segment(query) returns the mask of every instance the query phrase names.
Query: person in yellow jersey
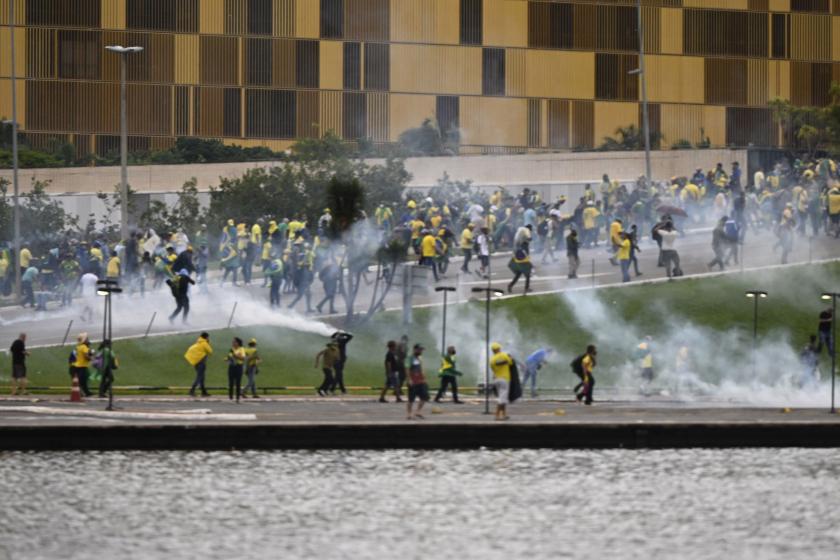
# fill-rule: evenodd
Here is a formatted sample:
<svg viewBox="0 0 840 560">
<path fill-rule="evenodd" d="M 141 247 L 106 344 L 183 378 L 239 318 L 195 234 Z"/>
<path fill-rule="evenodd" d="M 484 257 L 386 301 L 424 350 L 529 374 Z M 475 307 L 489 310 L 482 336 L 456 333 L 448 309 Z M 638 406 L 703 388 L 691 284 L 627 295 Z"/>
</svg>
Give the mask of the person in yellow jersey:
<svg viewBox="0 0 840 560">
<path fill-rule="evenodd" d="M 252 398 L 259 398 L 256 388 L 256 377 L 259 372 L 259 365 L 262 361 L 257 348 L 257 340 L 252 338 L 245 349 L 245 372 L 247 376 L 247 382 L 243 392 L 243 398 L 247 398 L 250 389 Z"/>
<path fill-rule="evenodd" d="M 209 334 L 203 331 L 196 342 L 190 346 L 184 356 L 186 360 L 195 370 L 195 378 L 188 395 L 195 398 L 195 392 L 198 387 L 203 397 L 210 396 L 205 387 L 205 380 L 207 360 L 213 351 L 209 339 Z"/>
<path fill-rule="evenodd" d="M 630 255 L 632 246 L 632 242 L 630 238 L 629 234 L 623 232 L 619 234 L 620 236 L 620 241 L 616 255 L 621 268 L 622 282 L 628 282 L 631 280 L 629 272 L 631 261 Z"/>
<path fill-rule="evenodd" d="M 108 261 L 106 269 L 106 275 L 108 279 L 115 280 L 119 280 L 121 273 L 121 262 L 119 258 L 115 252 Z"/>
<path fill-rule="evenodd" d="M 827 197 L 827 205 L 831 228 L 829 234 L 833 233 L 836 239 L 840 234 L 840 184 L 835 183 L 828 192 Z"/>
<path fill-rule="evenodd" d="M 496 387 L 498 398 L 495 416 L 495 420 L 506 420 L 510 417 L 507 414 L 507 406 L 509 402 L 509 394 L 511 378 L 511 367 L 515 364 L 510 355 L 502 351 L 502 347 L 498 342 L 494 342 L 491 346 L 492 354 L 490 358 L 490 366 L 494 375 L 494 382 Z"/>
<path fill-rule="evenodd" d="M 462 230 L 460 241 L 460 246 L 464 259 L 461 269 L 461 272 L 470 273 L 469 264 L 472 258 L 473 247 L 475 242 L 474 233 L 475 224 L 469 223 L 463 231 Z"/>
<path fill-rule="evenodd" d="M 584 247 L 597 246 L 597 220 L 600 215 L 600 213 L 593 201 L 587 202 L 582 214 L 583 222 L 583 236 L 582 243 Z"/>
<path fill-rule="evenodd" d="M 650 395 L 650 385 L 654 377 L 652 343 L 652 336 L 646 336 L 642 342 L 636 347 L 636 359 L 638 360 L 640 375 L 642 382 L 640 389 L 641 393 L 646 396 Z"/>
<path fill-rule="evenodd" d="M 98 242 L 94 242 L 89 251 L 89 271 L 101 278 L 104 261 L 103 253 Z"/>
<path fill-rule="evenodd" d="M 452 390 L 453 401 L 456 405 L 465 403 L 458 398 L 458 387 L 457 378 L 463 374 L 456 369 L 456 362 L 455 360 L 456 350 L 454 346 L 449 346 L 442 358 L 442 364 L 439 372 L 440 382 L 440 386 L 434 401 L 438 404 L 444 396 L 448 387 L 451 386 Z"/>
<path fill-rule="evenodd" d="M 32 255 L 30 250 L 27 244 L 23 244 L 20 250 L 19 261 L 21 271 L 21 275 L 30 267 L 32 259 Z"/>
<path fill-rule="evenodd" d="M 609 235 L 613 253 L 617 252 L 623 241 L 622 232 L 623 234 L 623 225 L 621 219 L 615 218 L 610 225 Z M 613 266 L 617 264 L 615 255 L 609 259 Z"/>
<path fill-rule="evenodd" d="M 272 263 L 271 253 L 272 255 L 272 243 L 270 235 L 265 238 L 265 240 L 262 245 L 261 252 L 261 262 L 264 281 L 263 282 L 262 287 L 267 287 L 270 276 L 268 273 Z"/>
<path fill-rule="evenodd" d="M 415 218 L 409 222 L 409 227 L 411 231 L 411 236 L 412 246 L 416 246 L 419 241 L 422 231 L 425 227 L 425 222 L 419 218 Z"/>
<path fill-rule="evenodd" d="M 93 396 L 88 385 L 89 373 L 89 369 L 91 362 L 92 352 L 87 333 L 82 332 L 77 336 L 77 343 L 74 353 L 74 359 L 72 363 L 71 376 L 78 378 L 79 387 L 82 394 L 87 397 Z"/>
<path fill-rule="evenodd" d="M 597 350 L 594 345 L 589 345 L 586 349 L 585 353 L 577 357 L 572 363 L 572 370 L 582 380 L 574 387 L 575 396 L 577 402 L 581 402 L 586 405 L 591 405 L 593 400 L 593 395 L 595 380 L 593 374 L 596 364 Z"/>
<path fill-rule="evenodd" d="M 246 355 L 243 346 L 242 338 L 236 337 L 232 340 L 232 345 L 225 359 L 228 365 L 228 386 L 229 400 L 234 400 L 234 387 L 236 392 L 236 402 L 239 402 L 241 395 L 241 383 Z"/>
<path fill-rule="evenodd" d="M 432 270 L 435 282 L 439 281 L 435 256 L 437 255 L 437 242 L 435 237 L 429 230 L 425 230 L 421 242 L 421 257 L 419 263 L 422 266 L 429 266 Z"/>
</svg>

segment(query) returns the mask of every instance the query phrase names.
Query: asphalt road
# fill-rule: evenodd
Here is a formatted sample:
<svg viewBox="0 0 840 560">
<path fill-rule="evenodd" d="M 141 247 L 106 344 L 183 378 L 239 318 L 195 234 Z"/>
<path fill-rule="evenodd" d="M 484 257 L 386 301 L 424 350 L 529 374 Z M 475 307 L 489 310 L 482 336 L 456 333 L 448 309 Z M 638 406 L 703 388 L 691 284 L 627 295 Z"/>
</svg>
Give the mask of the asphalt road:
<svg viewBox="0 0 840 560">
<path fill-rule="evenodd" d="M 325 335 L 333 329 L 312 317 L 327 320 L 337 317 L 316 314 L 307 318 L 299 314 L 305 312 L 304 301 L 298 302 L 293 311 L 286 308 L 294 294 L 282 294 L 283 309 L 275 311 L 268 307 L 268 289 L 261 287 L 261 279 L 255 279 L 251 286 L 220 287 L 214 274 L 208 294 L 201 294 L 193 288 L 189 324 L 178 321 L 171 325 L 166 317 L 175 307 L 167 288 L 141 297 L 120 296 L 114 298 L 114 339 L 141 336 L 148 330 L 153 335 L 223 328 L 230 322 L 236 326 L 259 324 L 288 326 Z M 0 340 L 10 341 L 20 332 L 27 332 L 29 346 L 60 344 L 69 330 L 69 342 L 81 331 L 89 331 L 95 339 L 102 328 L 102 298 L 95 298 L 89 303 L 95 311 L 92 320 L 83 320 L 80 314 L 85 302 L 77 300 L 72 308 L 36 312 L 18 307 L 0 308 Z M 613 285 L 621 281 L 619 268 L 610 264 L 604 244 L 597 248 L 580 250 L 581 263 L 577 280 L 569 280 L 566 256 L 558 254 L 558 262 L 542 264 L 540 254 L 533 255 L 535 270 L 531 285 L 535 293 Z M 679 239 L 677 245 L 686 278 L 709 274 L 706 263 L 712 258 L 711 232 L 701 229 Z M 812 239 L 797 237 L 789 264 L 840 258 L 840 241 L 823 235 Z M 776 238 L 768 232 L 759 237 L 748 236 L 743 249 L 743 268 L 747 270 L 778 265 L 782 256 L 773 249 Z M 476 275 L 460 273 L 460 258 L 451 263 L 448 275 L 437 284 L 458 287 L 453 299 L 459 302 L 471 297 L 471 288 L 488 284 Z M 658 253 L 655 244 L 646 239 L 638 256 L 642 276 L 633 278 L 634 282 L 664 279 L 664 269 L 656 267 Z M 491 260 L 491 285 L 504 289 L 513 276 L 507 267 L 510 254 L 499 254 Z M 441 297 L 432 290 L 434 283 L 430 280 L 414 291 L 412 302 L 414 306 L 439 304 Z M 373 290 L 373 273 L 361 288 L 356 305 L 356 311 L 365 311 L 370 303 Z M 384 302 L 387 309 L 402 309 L 402 288 L 395 285 Z M 312 288 L 313 308 L 324 296 L 317 279 Z M 335 300 L 339 318 L 344 311 L 344 303 L 339 295 Z M 522 279 L 513 292 L 522 295 L 524 283 Z M 470 269 L 477 268 L 474 260 Z"/>
</svg>

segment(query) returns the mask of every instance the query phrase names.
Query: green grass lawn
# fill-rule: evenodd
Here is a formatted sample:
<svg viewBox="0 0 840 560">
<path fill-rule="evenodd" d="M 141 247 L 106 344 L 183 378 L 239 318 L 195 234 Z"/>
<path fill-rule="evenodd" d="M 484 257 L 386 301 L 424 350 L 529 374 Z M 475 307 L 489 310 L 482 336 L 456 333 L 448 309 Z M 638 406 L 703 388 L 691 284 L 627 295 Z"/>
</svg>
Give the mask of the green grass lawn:
<svg viewBox="0 0 840 560">
<path fill-rule="evenodd" d="M 607 385 L 619 379 L 619 366 L 630 362 L 635 344 L 647 333 L 662 343 L 664 353 L 682 337 L 698 353 L 692 357 L 698 365 L 731 361 L 744 365 L 752 345 L 753 303 L 744 296 L 745 289 L 765 289 L 771 296 L 760 302 L 759 337 L 771 341 L 762 352 L 772 360 L 777 347 L 800 348 L 816 330 L 818 312 L 826 305 L 818 297 L 823 290 L 836 290 L 840 279 L 840 264 L 793 267 L 786 270 L 611 289 L 546 296 L 522 297 L 493 303 L 493 336 L 521 358 L 543 344 L 553 347 L 558 354 L 544 372 L 545 386 L 567 386 L 574 380 L 567 363 L 591 341 L 600 344 L 599 381 Z M 314 368 L 314 357 L 327 341 L 321 336 L 275 327 L 251 327 L 211 332 L 211 342 L 215 351 L 208 366 L 208 385 L 226 386 L 226 366 L 223 359 L 233 335 L 246 339 L 257 337 L 264 362 L 257 382 L 263 386 L 313 387 L 320 382 L 320 371 Z M 348 386 L 382 386 L 385 341 L 404 333 L 427 346 L 426 372 L 437 372 L 441 310 L 437 308 L 415 310 L 414 322 L 408 330 L 400 325 L 400 313 L 385 313 L 357 332 L 349 347 L 349 360 L 344 377 Z M 188 386 L 194 374 L 182 356 L 196 334 L 119 341 L 114 344 L 122 366 L 116 373 L 117 385 Z M 483 376 L 484 322 L 483 302 L 474 302 L 449 306 L 448 343 L 457 344 L 464 385 L 473 385 Z M 34 349 L 28 365 L 31 386 L 68 386 L 67 357 L 72 347 Z M 715 381 L 725 365 L 703 371 L 704 378 Z M 4 364 L 2 384 L 8 385 L 8 366 Z"/>
</svg>

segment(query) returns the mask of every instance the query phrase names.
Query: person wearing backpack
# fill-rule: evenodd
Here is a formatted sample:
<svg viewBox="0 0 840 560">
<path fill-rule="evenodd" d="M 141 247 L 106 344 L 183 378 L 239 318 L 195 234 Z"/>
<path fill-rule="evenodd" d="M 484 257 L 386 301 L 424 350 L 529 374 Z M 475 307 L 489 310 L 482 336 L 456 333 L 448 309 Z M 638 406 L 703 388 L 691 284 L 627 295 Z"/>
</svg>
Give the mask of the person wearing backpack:
<svg viewBox="0 0 840 560">
<path fill-rule="evenodd" d="M 573 372 L 582 380 L 573 388 L 577 402 L 582 402 L 586 405 L 591 405 L 593 400 L 593 393 L 595 381 L 593 374 L 594 368 L 596 364 L 597 348 L 593 345 L 588 345 L 585 353 L 579 356 L 572 361 L 571 365 Z"/>
<path fill-rule="evenodd" d="M 173 323 L 175 318 L 183 311 L 182 319 L 185 324 L 190 310 L 189 293 L 189 288 L 190 284 L 195 284 L 195 281 L 191 278 L 187 269 L 181 269 L 177 275 L 172 279 L 167 281 L 171 289 L 177 305 L 175 310 L 169 317 L 170 323 Z"/>
</svg>

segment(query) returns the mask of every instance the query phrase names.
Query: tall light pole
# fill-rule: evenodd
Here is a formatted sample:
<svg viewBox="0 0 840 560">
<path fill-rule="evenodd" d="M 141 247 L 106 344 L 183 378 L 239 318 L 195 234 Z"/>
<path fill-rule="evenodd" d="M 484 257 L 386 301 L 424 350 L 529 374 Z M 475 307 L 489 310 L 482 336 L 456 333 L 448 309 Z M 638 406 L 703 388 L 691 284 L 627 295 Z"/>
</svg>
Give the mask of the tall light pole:
<svg viewBox="0 0 840 560">
<path fill-rule="evenodd" d="M 448 286 L 439 286 L 434 288 L 436 292 L 443 292 L 444 299 L 443 302 L 443 317 L 442 334 L 441 351 L 442 355 L 446 355 L 446 328 L 447 306 L 447 299 L 448 293 L 456 291 L 456 288 Z"/>
<path fill-rule="evenodd" d="M 124 242 L 128 237 L 128 193 L 127 170 L 127 128 L 126 95 L 126 58 L 129 54 L 138 53 L 143 51 L 143 47 L 137 46 L 133 46 L 125 47 L 117 45 L 105 46 L 106 50 L 119 54 L 121 67 L 120 73 L 121 77 L 120 82 L 120 153 L 121 175 L 120 199 L 121 219 L 121 238 Z"/>
<path fill-rule="evenodd" d="M 745 292 L 746 297 L 754 300 L 753 333 L 752 364 L 753 379 L 755 379 L 757 373 L 756 368 L 757 338 L 758 312 L 758 303 L 759 299 L 764 299 L 768 297 L 768 293 L 766 291 L 753 290 Z"/>
<path fill-rule="evenodd" d="M 505 293 L 501 290 L 492 288 L 488 287 L 475 287 L 471 289 L 473 293 L 485 293 L 485 309 L 486 313 L 485 322 L 485 339 L 486 347 L 485 370 L 485 381 L 484 385 L 485 399 L 485 409 L 484 414 L 490 414 L 489 405 L 489 368 L 490 346 L 490 300 L 493 295 L 502 295 Z"/>
<path fill-rule="evenodd" d="M 9 1 L 9 9 L 10 53 L 11 58 L 10 69 L 12 116 L 11 124 L 12 128 L 13 189 L 13 220 L 14 226 L 13 239 L 14 253 L 13 263 L 15 270 L 15 285 L 16 295 L 19 301 L 22 293 L 20 262 L 20 252 L 21 248 L 20 229 L 19 186 L 18 171 L 19 167 L 17 102 L 16 85 L 16 54 L 14 1 Z"/>
<path fill-rule="evenodd" d="M 639 48 L 639 68 L 630 71 L 628 74 L 633 75 L 638 75 L 641 83 L 642 103 L 642 123 L 645 153 L 646 182 L 649 186 L 651 179 L 650 141 L 649 119 L 645 67 L 644 35 L 642 17 L 641 0 L 636 0 L 637 21 Z"/>
<path fill-rule="evenodd" d="M 822 293 L 821 300 L 832 300 L 831 344 L 829 348 L 831 355 L 831 406 L 830 413 L 836 413 L 835 402 L 835 382 L 836 362 L 835 358 L 836 352 L 836 327 L 835 329 L 836 306 L 837 298 L 840 294 L 831 292 Z"/>
</svg>

